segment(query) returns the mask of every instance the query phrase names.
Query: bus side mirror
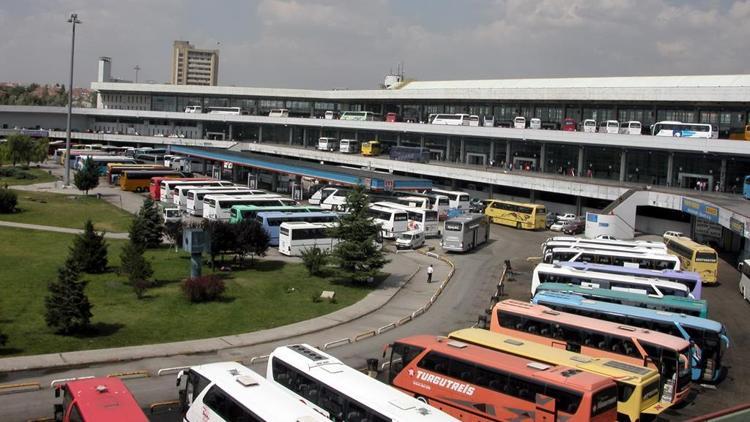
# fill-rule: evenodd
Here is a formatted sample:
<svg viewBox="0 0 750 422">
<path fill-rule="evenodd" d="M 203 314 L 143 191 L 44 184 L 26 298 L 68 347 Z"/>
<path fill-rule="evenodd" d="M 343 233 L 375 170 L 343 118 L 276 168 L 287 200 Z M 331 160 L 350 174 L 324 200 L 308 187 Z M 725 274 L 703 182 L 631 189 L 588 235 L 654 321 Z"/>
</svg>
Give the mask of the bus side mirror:
<svg viewBox="0 0 750 422">
<path fill-rule="evenodd" d="M 385 359 L 388 349 L 392 347 L 392 344 L 386 344 L 383 349 L 382 358 Z"/>
<path fill-rule="evenodd" d="M 179 387 L 181 383 L 181 380 L 184 374 L 184 370 L 180 370 L 177 375 L 176 384 L 177 387 Z"/>
<path fill-rule="evenodd" d="M 59 387 L 55 387 L 55 391 L 54 394 L 55 398 L 59 398 L 60 396 L 60 389 Z"/>
</svg>

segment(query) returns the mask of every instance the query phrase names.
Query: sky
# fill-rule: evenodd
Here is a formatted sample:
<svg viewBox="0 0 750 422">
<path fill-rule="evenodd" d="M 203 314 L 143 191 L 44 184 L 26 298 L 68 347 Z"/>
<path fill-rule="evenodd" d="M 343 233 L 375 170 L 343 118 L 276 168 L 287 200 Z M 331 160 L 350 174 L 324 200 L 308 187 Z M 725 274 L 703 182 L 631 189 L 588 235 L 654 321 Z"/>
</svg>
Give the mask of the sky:
<svg viewBox="0 0 750 422">
<path fill-rule="evenodd" d="M 77 13 L 82 24 L 76 26 L 75 86 L 88 87 L 96 78 L 98 56 L 111 56 L 113 77 L 135 80 L 135 65 L 140 66 L 138 81 L 163 83 L 169 80 L 172 41 L 187 40 L 199 48 L 220 50 L 219 85 L 321 89 L 342 88 L 377 88 L 387 74 L 403 62 L 406 79 L 431 80 L 710 74 L 748 73 L 747 43 L 750 38 L 750 0 L 315 0 L 0 0 L 0 81 L 67 84 L 71 41 L 70 13 Z"/>
</svg>

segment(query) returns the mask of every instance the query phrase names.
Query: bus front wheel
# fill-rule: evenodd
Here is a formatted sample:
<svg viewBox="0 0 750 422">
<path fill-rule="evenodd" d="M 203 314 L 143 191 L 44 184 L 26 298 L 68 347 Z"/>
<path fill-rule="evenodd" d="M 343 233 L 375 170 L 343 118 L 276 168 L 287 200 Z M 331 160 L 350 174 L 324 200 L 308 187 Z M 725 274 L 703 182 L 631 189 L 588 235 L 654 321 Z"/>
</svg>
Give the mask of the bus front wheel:
<svg viewBox="0 0 750 422">
<path fill-rule="evenodd" d="M 516 229 L 521 229 L 522 227 L 521 228 L 521 224 L 522 223 L 518 222 L 516 224 Z"/>
<path fill-rule="evenodd" d="M 426 404 L 428 404 L 428 400 L 424 397 L 420 395 L 415 395 L 416 399 Z"/>
</svg>

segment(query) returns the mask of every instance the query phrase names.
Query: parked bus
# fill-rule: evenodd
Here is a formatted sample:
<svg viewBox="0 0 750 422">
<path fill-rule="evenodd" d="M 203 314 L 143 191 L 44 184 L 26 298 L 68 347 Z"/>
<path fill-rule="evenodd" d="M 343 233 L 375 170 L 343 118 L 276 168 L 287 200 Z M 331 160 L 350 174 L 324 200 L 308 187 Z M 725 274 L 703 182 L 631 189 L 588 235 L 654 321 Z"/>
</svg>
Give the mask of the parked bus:
<svg viewBox="0 0 750 422">
<path fill-rule="evenodd" d="M 619 132 L 620 134 L 637 135 L 642 135 L 642 127 L 641 122 L 637 121 L 627 121 L 620 124 Z"/>
<path fill-rule="evenodd" d="M 345 211 L 347 197 L 350 192 L 350 189 L 344 188 L 339 188 L 332 191 L 320 202 L 320 207 L 327 210 Z"/>
<path fill-rule="evenodd" d="M 110 163 L 107 166 L 107 175 L 106 173 L 107 181 L 112 185 L 119 185 L 119 179 L 122 173 L 122 172 L 130 170 L 142 170 L 165 171 L 174 170 L 166 166 L 149 164 L 132 164 Z"/>
<path fill-rule="evenodd" d="M 378 156 L 382 154 L 382 147 L 379 141 L 373 141 L 369 141 L 361 143 L 361 154 L 364 156 Z"/>
<path fill-rule="evenodd" d="M 745 176 L 744 178 L 742 190 L 743 196 L 746 199 L 750 199 L 750 176 Z"/>
<path fill-rule="evenodd" d="M 178 178 L 160 177 L 151 177 L 149 184 L 149 195 L 151 199 L 157 201 L 161 201 L 163 197 L 162 190 L 162 182 L 177 181 L 184 181 L 207 180 L 212 180 L 207 178 L 182 177 Z M 156 167 L 149 165 L 142 165 L 145 166 Z M 165 165 L 163 168 L 168 169 Z"/>
<path fill-rule="evenodd" d="M 481 214 L 465 214 L 446 220 L 440 246 L 445 250 L 449 251 L 464 252 L 469 251 L 488 241 L 490 229 L 488 216 Z"/>
<path fill-rule="evenodd" d="M 102 176 L 106 175 L 108 170 L 108 164 L 114 163 L 123 164 L 137 164 L 137 162 L 132 158 L 122 156 L 118 156 L 80 155 L 76 158 L 75 169 L 79 171 L 82 170 L 85 164 L 90 163 L 94 165 L 99 175 Z"/>
<path fill-rule="evenodd" d="M 632 249 L 641 249 L 650 250 L 663 253 L 667 253 L 667 247 L 663 242 L 645 241 L 641 240 L 631 241 L 600 239 L 591 239 L 569 236 L 555 236 L 547 239 L 541 245 L 542 255 L 550 251 L 548 250 L 558 247 L 579 247 L 583 249 L 594 249 L 598 248 L 605 249 L 608 247 L 617 247 L 623 250 Z"/>
<path fill-rule="evenodd" d="M 579 270 L 636 277 L 669 281 L 679 283 L 685 285 L 694 299 L 701 299 L 702 295 L 702 284 L 700 274 L 688 271 L 660 270 L 654 270 L 638 268 L 577 262 L 561 262 L 557 264 L 564 267 L 571 267 Z"/>
<path fill-rule="evenodd" d="M 448 198 L 449 203 L 448 205 L 450 209 L 468 210 L 469 208 L 470 197 L 467 193 L 459 191 L 452 191 L 440 189 L 433 189 L 427 195 L 442 195 Z"/>
<path fill-rule="evenodd" d="M 536 360 L 524 358 L 451 339 L 427 335 L 418 335 L 401 339 L 389 345 L 390 353 L 388 379 L 390 384 L 397 388 L 465 421 L 505 421 L 530 418 L 533 414 L 535 420 L 598 421 L 614 421 L 617 416 L 617 386 L 610 378 L 573 369 L 569 367 L 545 364 Z"/>
<path fill-rule="evenodd" d="M 180 407 L 184 422 L 194 422 L 275 421 L 279 420 L 321 422 L 330 420 L 292 397 L 284 390 L 254 371 L 236 362 L 218 362 L 191 367 L 178 373 L 177 382 Z"/>
<path fill-rule="evenodd" d="M 371 204 L 369 203 L 367 213 L 373 220 L 374 224 L 380 225 L 380 233 L 383 238 L 394 239 L 402 233 L 408 231 L 408 215 L 407 211 Z"/>
<path fill-rule="evenodd" d="M 339 143 L 339 151 L 342 153 L 355 154 L 360 152 L 360 146 L 359 141 L 351 139 L 341 139 Z"/>
<path fill-rule="evenodd" d="M 478 115 L 470 115 L 469 118 L 469 126 L 476 127 L 480 126 L 480 119 Z"/>
<path fill-rule="evenodd" d="M 687 297 L 691 296 L 687 286 L 679 283 L 663 280 L 608 273 L 601 273 L 555 264 L 540 263 L 535 268 L 532 275 L 531 296 L 535 294 L 538 286 L 543 283 L 561 283 L 579 286 L 624 291 L 632 293 L 643 294 L 655 297 L 670 296 Z"/>
<path fill-rule="evenodd" d="M 494 223 L 513 227 L 520 229 L 538 230 L 546 228 L 546 209 L 544 205 L 529 203 L 521 203 L 509 201 L 495 200 L 487 200 L 484 212 L 490 219 Z"/>
<path fill-rule="evenodd" d="M 383 119 L 380 114 L 369 111 L 343 111 L 340 116 L 340 120 L 361 121 L 382 121 Z"/>
<path fill-rule="evenodd" d="M 284 255 L 291 256 L 299 256 L 306 250 L 316 247 L 325 252 L 331 251 L 338 244 L 339 239 L 331 237 L 329 233 L 331 229 L 337 225 L 337 223 L 318 223 L 296 222 L 284 222 L 279 228 L 279 252 Z"/>
<path fill-rule="evenodd" d="M 290 199 L 281 197 L 277 195 L 247 195 L 241 196 L 219 195 L 204 195 L 203 218 L 211 220 L 228 221 L 230 217 L 230 210 L 232 206 L 239 205 L 296 205 L 295 201 Z"/>
<path fill-rule="evenodd" d="M 750 302 L 750 259 L 745 260 L 738 265 L 738 269 L 740 273 L 739 288 L 740 293 L 746 301 Z"/>
<path fill-rule="evenodd" d="M 122 173 L 119 179 L 119 183 L 121 190 L 125 191 L 144 192 L 149 190 L 151 177 L 180 178 L 184 175 L 183 174 L 173 170 L 127 170 Z"/>
<path fill-rule="evenodd" d="M 704 283 L 713 284 L 717 283 L 718 267 L 718 256 L 715 250 L 708 246 L 700 244 L 688 238 L 666 237 L 665 242 L 670 253 L 671 253 L 679 258 L 682 269 L 689 271 L 697 272 L 701 277 Z"/>
<path fill-rule="evenodd" d="M 346 189 L 346 188 L 335 186 L 327 186 L 321 188 L 314 192 L 308 200 L 308 203 L 312 205 L 319 205 L 330 195 L 334 193 L 340 189 Z"/>
<path fill-rule="evenodd" d="M 161 179 L 159 191 L 159 199 L 161 202 L 174 203 L 173 195 L 175 186 L 182 184 L 191 184 L 197 186 L 202 186 L 206 187 L 211 186 L 232 186 L 233 183 L 226 181 L 215 180 L 210 178 L 178 178 L 180 179 L 162 180 Z"/>
<path fill-rule="evenodd" d="M 324 119 L 328 120 L 332 120 L 339 119 L 339 114 L 337 111 L 333 111 L 329 110 L 324 112 Z"/>
<path fill-rule="evenodd" d="M 606 358 L 596 358 L 533 342 L 525 341 L 502 334 L 475 328 L 467 328 L 450 333 L 449 338 L 455 340 L 550 365 L 569 367 L 577 370 L 610 378 L 617 384 L 617 420 L 632 422 L 655 418 L 672 404 L 661 402 L 659 395 L 659 373 L 654 369 L 637 366 Z"/>
<path fill-rule="evenodd" d="M 492 311 L 490 327 L 492 331 L 551 346 L 564 348 L 569 351 L 597 357 L 605 357 L 637 365 L 656 368 L 660 374 L 660 391 L 662 400 L 673 403 L 683 401 L 689 392 L 691 384 L 691 374 L 690 357 L 694 350 L 689 342 L 681 338 L 658 332 L 556 311 L 544 306 L 510 299 L 497 303 Z"/>
<path fill-rule="evenodd" d="M 148 422 L 148 419 L 131 393 L 120 378 L 114 377 L 103 377 L 95 378 L 72 379 L 54 386 L 54 394 L 57 399 L 62 395 L 62 403 L 54 403 L 54 421 L 65 422 L 96 421 L 129 422 Z"/>
<path fill-rule="evenodd" d="M 643 294 L 634 294 L 630 292 L 582 286 L 571 284 L 545 282 L 536 287 L 536 293 L 551 291 L 578 295 L 585 298 L 599 301 L 638 307 L 694 316 L 704 318 L 708 318 L 708 304 L 706 300 L 692 299 L 688 297 L 668 296 L 655 296 Z"/>
<path fill-rule="evenodd" d="M 434 118 L 432 119 L 431 124 L 436 125 L 467 126 L 471 125 L 470 124 L 470 116 L 467 114 L 436 114 Z"/>
<path fill-rule="evenodd" d="M 339 143 L 338 139 L 334 138 L 326 137 L 320 137 L 318 141 L 317 149 L 322 151 L 326 151 L 333 152 L 339 150 Z"/>
<path fill-rule="evenodd" d="M 684 123 L 676 121 L 661 121 L 654 124 L 651 129 L 651 134 L 654 136 L 679 137 L 688 138 L 700 138 L 709 139 L 713 137 L 713 130 L 711 124 L 689 123 Z"/>
<path fill-rule="evenodd" d="M 750 125 L 745 125 L 744 127 L 738 128 L 734 128 L 730 129 L 728 139 L 733 140 L 737 140 L 746 141 L 750 140 Z"/>
<path fill-rule="evenodd" d="M 319 212 L 324 211 L 320 208 L 311 206 L 272 206 L 240 205 L 236 205 L 231 208 L 230 213 L 230 218 L 229 222 L 233 224 L 238 223 L 243 220 L 255 220 L 258 213 L 265 212 L 291 212 L 295 213 L 304 212 Z"/>
<path fill-rule="evenodd" d="M 400 121 L 400 118 L 398 114 L 394 112 L 388 112 L 387 114 L 386 112 L 385 121 L 388 122 L 396 122 Z"/>
<path fill-rule="evenodd" d="M 289 117 L 289 110 L 287 109 L 271 109 L 268 115 L 270 117 L 281 117 L 285 118 Z"/>
<path fill-rule="evenodd" d="M 523 129 L 526 128 L 526 118 L 524 117 L 518 116 L 513 119 L 513 128 L 519 129 Z"/>
<path fill-rule="evenodd" d="M 602 133 L 615 134 L 619 133 L 619 129 L 620 125 L 618 121 L 614 120 L 607 120 L 599 123 L 598 133 Z"/>
<path fill-rule="evenodd" d="M 234 196 L 255 195 L 272 195 L 277 197 L 281 197 L 281 195 L 275 194 L 271 194 L 263 190 L 255 189 L 250 189 L 246 187 L 233 185 L 227 186 L 215 186 L 211 185 L 207 186 L 201 185 L 179 184 L 174 187 L 172 197 L 176 206 L 183 211 L 186 211 L 187 207 L 187 196 L 190 191 L 217 188 L 216 191 L 230 190 L 230 194 Z M 227 189 L 229 188 L 239 188 L 237 189 Z"/>
<path fill-rule="evenodd" d="M 449 209 L 449 200 L 447 196 L 441 195 L 419 194 L 410 194 L 410 196 L 405 196 L 393 198 L 391 201 L 397 203 L 408 206 L 428 210 L 432 210 L 437 212 L 439 220 L 443 220 L 447 217 L 447 213 Z"/>
<path fill-rule="evenodd" d="M 228 195 L 261 194 L 266 194 L 266 191 L 250 189 L 242 186 L 210 186 L 208 187 L 191 188 L 187 190 L 184 212 L 197 216 L 202 216 L 204 203 L 203 200 L 206 195 L 217 195 L 224 194 Z"/>
<path fill-rule="evenodd" d="M 585 316 L 590 318 L 652 330 L 678 337 L 682 337 L 689 342 L 695 344 L 698 348 L 691 358 L 692 381 L 717 382 L 723 371 L 722 358 L 725 351 L 729 346 L 729 340 L 725 328 L 721 323 L 708 319 L 623 305 L 601 302 L 566 293 L 540 292 L 533 297 L 532 302 L 565 313 Z"/>
<path fill-rule="evenodd" d="M 298 221 L 314 223 L 323 222 L 337 222 L 340 214 L 332 212 L 295 212 L 265 211 L 257 213 L 255 219 L 268 234 L 270 246 L 279 246 L 279 228 L 281 224 L 285 222 Z"/>
<path fill-rule="evenodd" d="M 345 364 L 331 355 L 306 344 L 297 344 L 276 348 L 269 356 L 266 378 L 289 392 L 290 396 L 304 403 L 334 421 L 410 422 L 415 421 L 457 421 L 450 416 L 409 395 L 403 393 Z"/>
<path fill-rule="evenodd" d="M 185 107 L 184 112 L 187 113 L 203 113 L 203 111 L 202 106 L 198 105 L 189 105 Z"/>
<path fill-rule="evenodd" d="M 583 128 L 582 127 L 583 132 L 588 133 L 595 133 L 597 130 L 597 123 L 595 120 L 591 119 L 585 119 L 582 124 Z"/>
<path fill-rule="evenodd" d="M 565 118 L 562 122 L 561 126 L 561 130 L 564 131 L 572 131 L 574 132 L 578 130 L 576 120 L 571 118 Z"/>
<path fill-rule="evenodd" d="M 628 266 L 659 270 L 667 269 L 674 270 L 680 270 L 681 268 L 679 259 L 673 255 L 668 254 L 650 253 L 637 253 L 617 251 L 593 250 L 583 250 L 575 248 L 554 248 L 543 256 L 543 262 L 548 263 L 552 263 L 566 261 L 589 262 L 608 265 Z"/>
<path fill-rule="evenodd" d="M 208 114 L 236 115 L 240 115 L 247 114 L 241 107 L 228 107 L 212 106 L 208 108 Z"/>
<path fill-rule="evenodd" d="M 372 204 L 374 205 L 402 210 L 407 213 L 407 231 L 418 230 L 423 231 L 426 237 L 436 237 L 440 236 L 440 233 L 438 225 L 438 215 L 437 211 L 430 210 L 404 205 L 400 203 L 388 202 L 376 202 Z"/>
</svg>

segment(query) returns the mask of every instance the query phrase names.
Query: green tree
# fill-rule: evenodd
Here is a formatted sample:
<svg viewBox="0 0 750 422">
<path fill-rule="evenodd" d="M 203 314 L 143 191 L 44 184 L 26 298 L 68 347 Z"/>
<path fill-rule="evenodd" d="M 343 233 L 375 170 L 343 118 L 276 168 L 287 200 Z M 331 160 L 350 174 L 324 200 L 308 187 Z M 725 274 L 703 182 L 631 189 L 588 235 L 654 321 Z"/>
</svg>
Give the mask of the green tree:
<svg viewBox="0 0 750 422">
<path fill-rule="evenodd" d="M 15 211 L 17 204 L 17 195 L 14 190 L 8 189 L 0 189 L 0 214 L 5 213 L 12 213 Z"/>
<path fill-rule="evenodd" d="M 160 246 L 162 242 L 162 236 L 164 231 L 163 218 L 161 211 L 155 202 L 151 198 L 146 198 L 138 214 L 141 220 L 139 224 L 142 236 L 142 245 L 146 248 L 154 248 Z"/>
<path fill-rule="evenodd" d="M 168 222 L 164 224 L 164 234 L 170 241 L 175 249 L 175 252 L 177 252 L 179 246 L 182 242 L 183 226 L 181 222 Z"/>
<path fill-rule="evenodd" d="M 96 188 L 99 183 L 99 171 L 98 167 L 94 162 L 92 158 L 88 156 L 85 160 L 81 169 L 74 174 L 74 183 L 76 187 L 87 195 L 89 190 Z"/>
<path fill-rule="evenodd" d="M 320 249 L 316 246 L 309 248 L 305 248 L 302 252 L 301 259 L 302 257 L 303 264 L 307 269 L 310 275 L 320 275 L 323 268 L 327 265 L 329 258 L 329 253 Z"/>
<path fill-rule="evenodd" d="M 267 251 L 270 242 L 270 238 L 268 234 L 258 222 L 254 220 L 242 220 L 240 223 L 230 225 L 235 235 L 235 253 L 241 258 L 250 253 L 252 258 L 256 256 L 264 256 Z"/>
<path fill-rule="evenodd" d="M 216 268 L 216 257 L 221 255 L 221 262 L 224 262 L 223 253 L 229 253 L 237 251 L 237 234 L 232 224 L 224 221 L 212 220 L 203 220 L 203 228 L 206 233 L 209 245 L 210 251 L 211 264 L 212 268 Z"/>
<path fill-rule="evenodd" d="M 34 146 L 31 153 L 30 158 L 31 161 L 41 163 L 47 159 L 49 150 L 49 138 L 41 138 L 34 141 Z"/>
<path fill-rule="evenodd" d="M 332 263 L 337 267 L 336 271 L 339 278 L 356 283 L 362 284 L 372 280 L 388 261 L 381 250 L 376 244 L 377 239 L 380 229 L 367 214 L 369 200 L 362 187 L 357 185 L 347 196 L 345 205 L 348 213 L 341 216 L 338 226 L 330 230 L 332 237 L 338 238 L 339 242 L 332 251 L 331 258 Z"/>
<path fill-rule="evenodd" d="M 24 163 L 28 164 L 30 162 L 34 147 L 34 142 L 30 136 L 21 134 L 11 134 L 6 138 L 6 142 L 0 146 L 0 153 L 3 161 L 12 163 L 13 166 L 19 163 Z"/>
<path fill-rule="evenodd" d="M 146 238 L 146 224 L 144 220 L 139 213 L 133 217 L 129 230 L 129 238 L 131 242 L 145 249 L 147 243 Z"/>
<path fill-rule="evenodd" d="M 45 320 L 48 327 L 54 329 L 56 333 L 67 335 L 81 333 L 90 328 L 91 311 L 92 307 L 85 293 L 86 282 L 79 281 L 79 270 L 76 264 L 72 259 L 68 258 L 63 266 L 58 271 L 57 281 L 48 284 L 49 295 L 45 299 Z"/>
<path fill-rule="evenodd" d="M 70 250 L 70 257 L 77 265 L 81 271 L 89 273 L 102 273 L 106 271 L 107 267 L 107 245 L 104 239 L 104 233 L 96 233 L 91 220 L 87 220 L 84 228 L 84 232 L 76 237 Z"/>
<path fill-rule="evenodd" d="M 150 286 L 151 282 L 149 280 L 153 275 L 153 270 L 151 265 L 144 255 L 144 248 L 140 245 L 130 240 L 123 248 L 120 255 L 121 263 L 119 273 L 127 275 L 128 282 L 133 288 L 139 300 L 144 297 L 146 289 Z"/>
</svg>

